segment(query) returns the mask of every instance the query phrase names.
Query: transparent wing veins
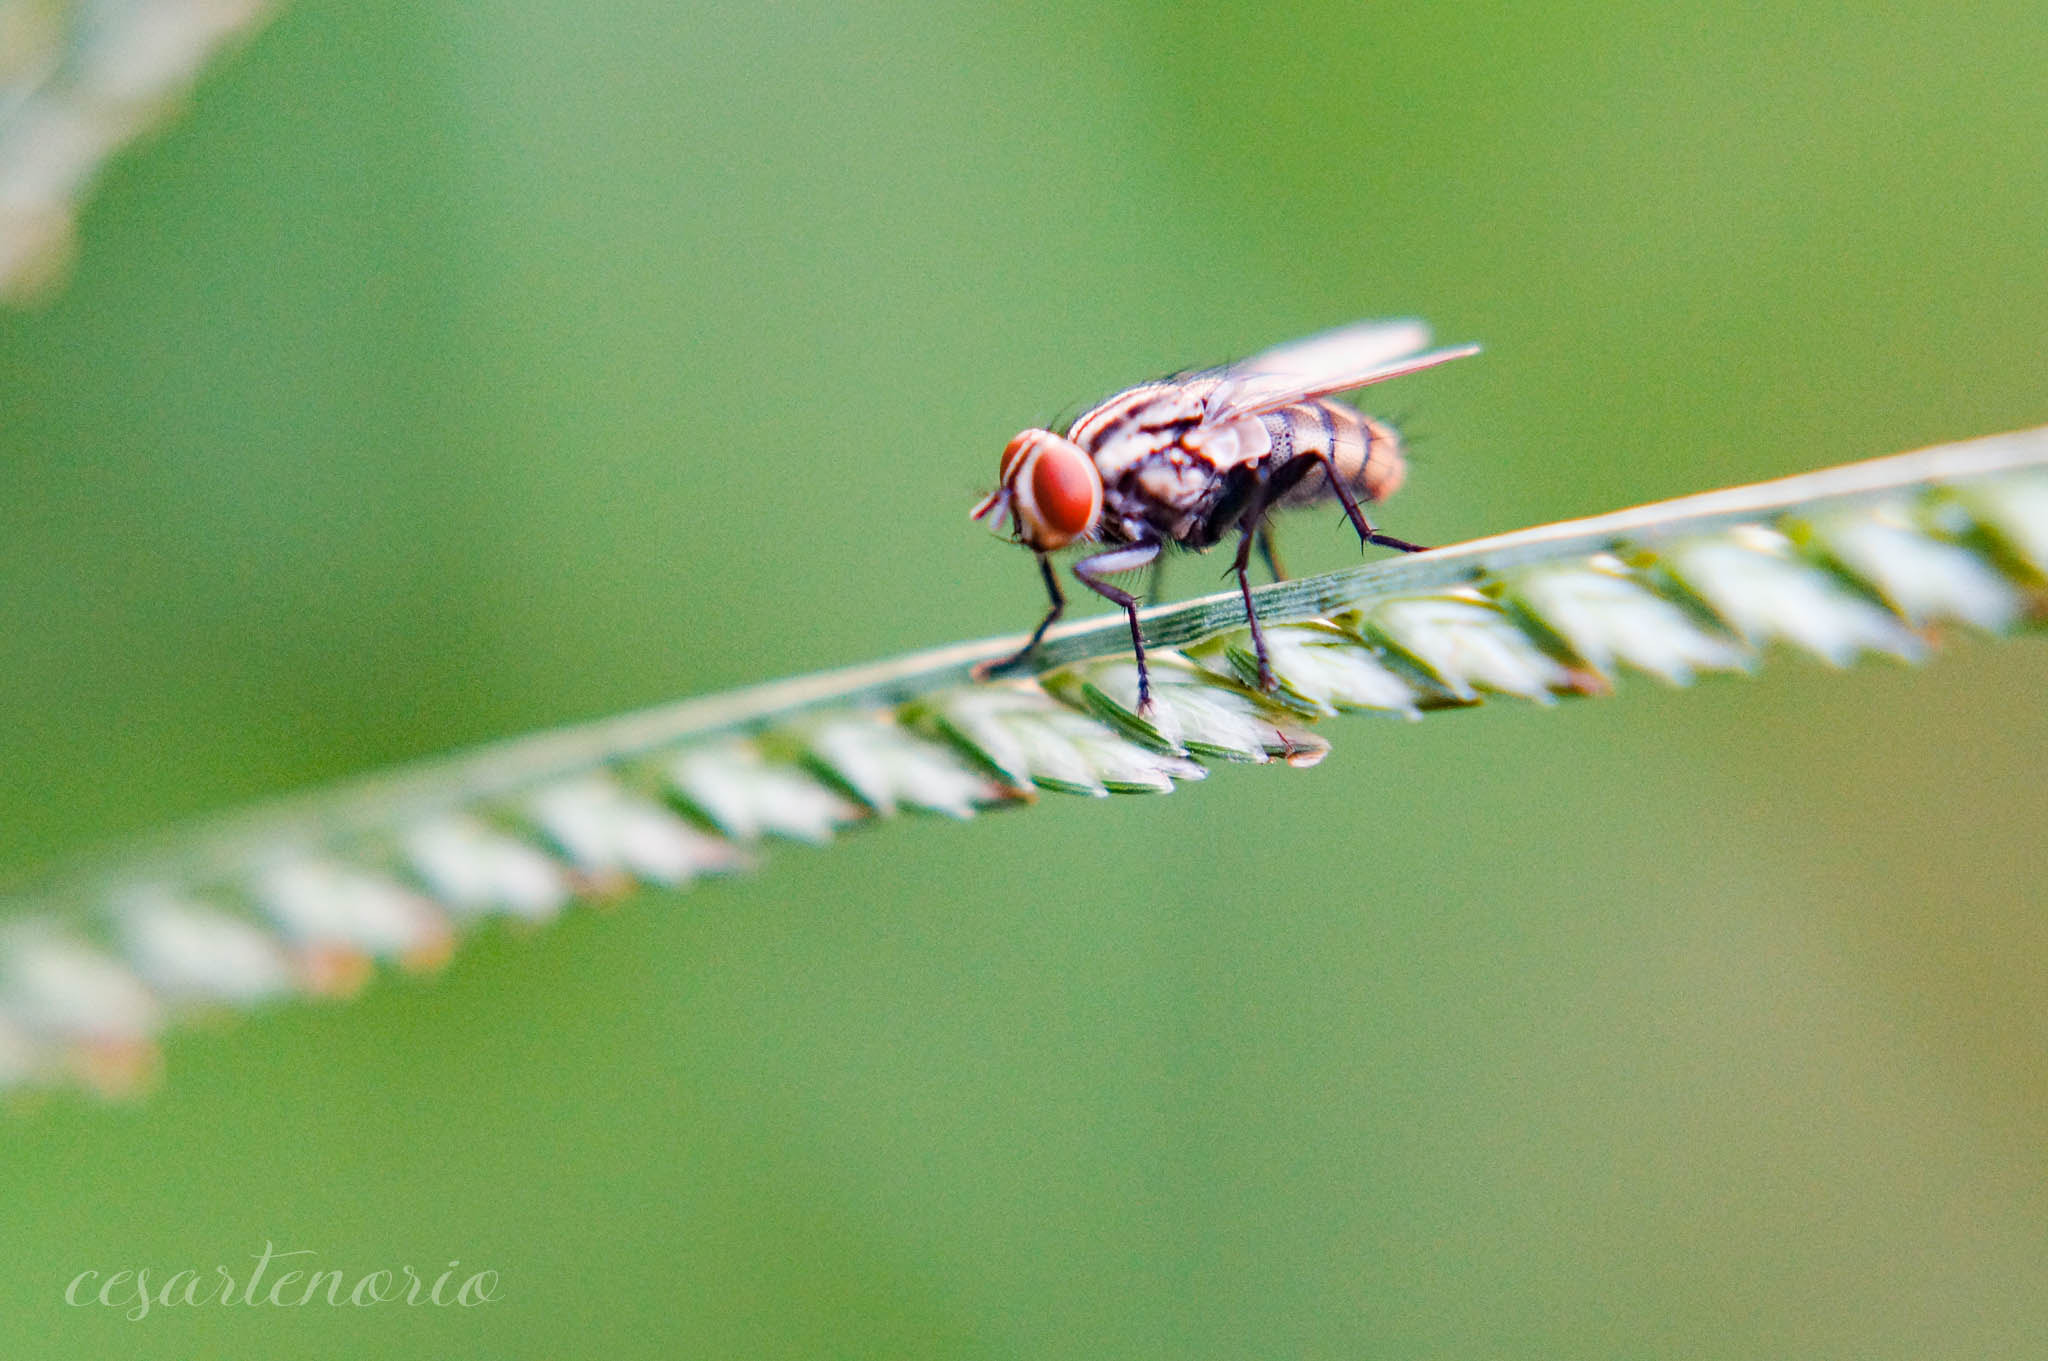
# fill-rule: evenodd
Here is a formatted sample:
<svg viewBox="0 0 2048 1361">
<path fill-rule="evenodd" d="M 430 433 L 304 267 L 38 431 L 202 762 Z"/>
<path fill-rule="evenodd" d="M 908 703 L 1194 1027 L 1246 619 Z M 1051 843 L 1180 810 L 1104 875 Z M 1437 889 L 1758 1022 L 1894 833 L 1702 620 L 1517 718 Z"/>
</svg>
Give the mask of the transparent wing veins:
<svg viewBox="0 0 2048 1361">
<path fill-rule="evenodd" d="M 1224 369 L 1220 386 L 1210 399 L 1206 420 L 1217 422 L 1258 415 L 1303 400 L 1344 392 L 1415 372 L 1479 352 L 1476 344 L 1429 350 L 1430 329 L 1418 320 L 1360 322 L 1277 347 Z"/>
</svg>

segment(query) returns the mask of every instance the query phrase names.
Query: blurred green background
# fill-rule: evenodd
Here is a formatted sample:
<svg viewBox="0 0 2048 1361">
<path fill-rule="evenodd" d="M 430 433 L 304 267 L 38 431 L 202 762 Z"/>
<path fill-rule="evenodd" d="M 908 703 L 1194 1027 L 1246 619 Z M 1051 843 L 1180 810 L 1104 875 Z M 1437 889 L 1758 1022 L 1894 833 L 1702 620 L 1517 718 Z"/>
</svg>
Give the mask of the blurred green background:
<svg viewBox="0 0 2048 1361">
<path fill-rule="evenodd" d="M 2048 21 L 2038 4 L 1626 5 L 689 5 L 509 0 L 417 8 L 303 0 L 206 79 L 187 113 L 100 183 L 73 283 L 45 309 L 0 317 L 0 869 L 346 773 L 561 721 L 1030 625 L 1040 602 L 1029 560 L 964 521 L 1009 433 L 1125 383 L 1364 316 L 1418 314 L 1487 354 L 1374 394 L 1418 436 L 1410 485 L 1382 516 L 1394 533 L 1437 542 L 2048 420 Z M 173 1039 L 167 1089 L 132 1109 L 59 1096 L 6 1121 L 0 1353 L 12 1357 L 1966 1357 L 2040 1354 L 2048 1327 L 2048 952 L 2043 642 L 1960 643 L 1923 671 L 1777 663 L 1759 677 L 1541 712 L 1504 705 L 1415 725 L 1346 720 L 1319 770 L 1230 770 L 1169 800 L 1059 801 L 966 825 L 902 823 L 774 858 L 758 876 L 475 941 L 443 975 Z M 482 1309 L 72 1310 L 60 1297 L 80 1269 L 244 1267 L 267 1240 L 353 1272 L 460 1261 L 501 1273 L 503 1300 Z M 1282 533 L 1297 572 L 1356 560 L 1341 526 L 1310 515 Z M 1215 588 L 1206 559 L 1173 572 L 1176 595 Z"/>
</svg>

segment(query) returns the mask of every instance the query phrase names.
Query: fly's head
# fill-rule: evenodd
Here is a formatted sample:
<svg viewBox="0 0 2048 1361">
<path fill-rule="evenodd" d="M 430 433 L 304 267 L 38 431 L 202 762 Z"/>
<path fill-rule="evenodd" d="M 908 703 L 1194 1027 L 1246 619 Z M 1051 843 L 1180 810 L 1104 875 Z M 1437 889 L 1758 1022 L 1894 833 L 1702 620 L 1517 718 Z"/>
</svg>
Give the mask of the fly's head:
<svg viewBox="0 0 2048 1361">
<path fill-rule="evenodd" d="M 1039 553 L 1050 553 L 1091 534 L 1101 521 L 1104 488 L 1098 468 L 1087 453 L 1071 441 L 1046 429 L 1027 429 L 1011 440 L 1002 454 L 998 489 L 972 509 L 970 518 L 987 521 L 997 531 L 1007 516 L 1015 539 Z"/>
</svg>

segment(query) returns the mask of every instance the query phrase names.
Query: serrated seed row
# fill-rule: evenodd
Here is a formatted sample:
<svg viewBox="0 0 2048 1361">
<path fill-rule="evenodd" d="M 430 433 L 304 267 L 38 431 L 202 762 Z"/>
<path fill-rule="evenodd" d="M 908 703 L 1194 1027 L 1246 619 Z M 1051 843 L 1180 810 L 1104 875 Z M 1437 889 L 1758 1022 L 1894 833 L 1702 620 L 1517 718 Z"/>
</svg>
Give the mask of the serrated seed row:
<svg viewBox="0 0 2048 1361">
<path fill-rule="evenodd" d="M 114 868 L 82 888 L 0 906 L 0 1089 L 76 1081 L 107 1094 L 136 1090 L 157 1071 L 157 1036 L 188 1011 L 248 1008 L 279 997 L 349 994 L 382 964 L 425 970 L 444 962 L 464 928 L 493 917 L 541 923 L 573 903 L 650 885 L 671 888 L 750 867 L 767 839 L 822 845 L 843 829 L 908 810 L 957 818 L 1047 791 L 1088 795 L 1168 791 L 1220 762 L 1314 764 L 1329 747 L 1307 724 L 1344 711 L 1409 718 L 1499 695 L 1538 702 L 1607 691 L 1625 668 L 1680 686 L 1704 672 L 1751 670 L 1764 647 L 1778 643 L 1842 666 L 1869 652 L 1917 661 L 1944 625 L 2000 633 L 2043 618 L 2048 591 L 2048 478 L 2030 473 L 1830 512 L 1806 521 L 1749 524 L 1650 546 L 1619 544 L 1437 591 L 1362 599 L 1323 618 L 1266 628 L 1276 691 L 1256 689 L 1257 662 L 1241 627 L 1153 658 L 1153 706 L 1139 712 L 1136 670 L 1128 656 L 1092 659 L 1036 679 L 957 687 L 895 705 L 809 714 L 744 738 L 726 734 L 332 843 L 255 844 L 224 869 L 196 877 Z"/>
</svg>

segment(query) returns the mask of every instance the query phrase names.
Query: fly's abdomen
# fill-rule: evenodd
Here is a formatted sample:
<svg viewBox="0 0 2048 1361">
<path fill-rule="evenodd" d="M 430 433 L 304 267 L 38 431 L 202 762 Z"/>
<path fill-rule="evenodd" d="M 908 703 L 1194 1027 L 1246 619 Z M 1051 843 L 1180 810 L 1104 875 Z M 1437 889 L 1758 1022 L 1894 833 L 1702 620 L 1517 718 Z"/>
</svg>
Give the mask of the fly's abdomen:
<svg viewBox="0 0 2048 1361">
<path fill-rule="evenodd" d="M 1391 495 L 1400 485 L 1406 472 L 1398 435 L 1391 427 L 1338 402 L 1314 399 L 1284 407 L 1265 416 L 1276 454 L 1283 452 L 1289 457 L 1314 457 L 1325 461 L 1359 501 L 1380 501 Z M 1321 468 L 1306 475 L 1280 502 L 1283 506 L 1302 506 L 1336 498 L 1327 473 Z"/>
</svg>

